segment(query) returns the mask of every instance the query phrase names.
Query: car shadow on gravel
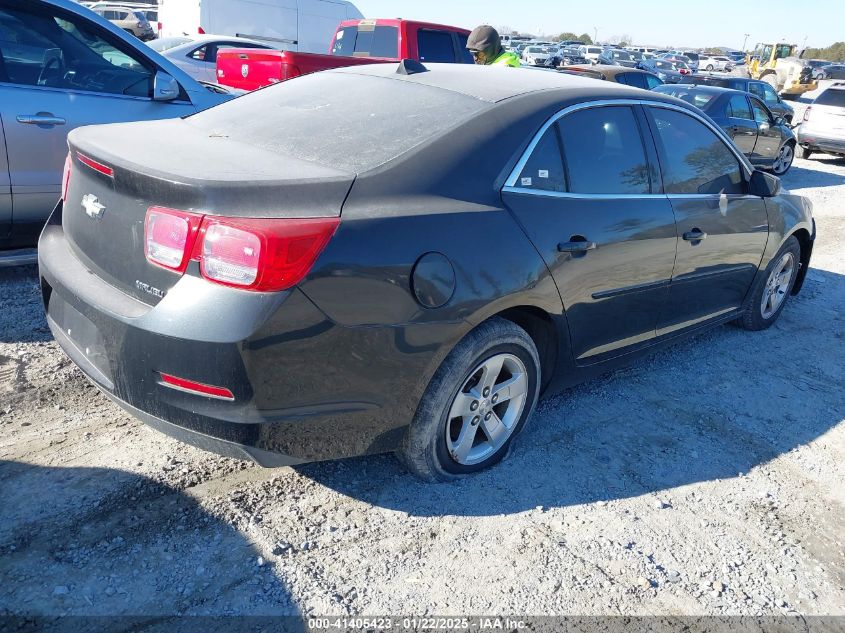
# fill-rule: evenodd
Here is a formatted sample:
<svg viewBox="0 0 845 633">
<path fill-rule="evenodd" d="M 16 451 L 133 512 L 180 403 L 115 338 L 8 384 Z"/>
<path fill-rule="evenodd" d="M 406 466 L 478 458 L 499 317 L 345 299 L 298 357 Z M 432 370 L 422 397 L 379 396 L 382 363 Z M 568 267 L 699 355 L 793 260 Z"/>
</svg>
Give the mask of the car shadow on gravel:
<svg viewBox="0 0 845 633">
<path fill-rule="evenodd" d="M 729 324 L 668 348 L 625 369 L 543 400 L 506 461 L 495 468 L 458 481 L 438 485 L 424 484 L 406 473 L 391 455 L 296 467 L 300 473 L 343 494 L 383 507 L 419 516 L 458 515 L 504 515 L 538 508 L 559 508 L 647 495 L 672 503 L 673 489 L 684 485 L 738 477 L 820 437 L 845 418 L 845 324 L 838 312 L 845 303 L 845 276 L 812 269 L 802 293 L 791 301 L 777 324 L 765 332 L 746 332 Z"/>
<path fill-rule="evenodd" d="M 803 189 L 808 188 L 837 186 L 845 184 L 845 176 L 824 171 L 793 166 L 787 174 L 782 179 L 785 187 L 789 189 Z M 822 161 L 827 164 L 837 164 L 836 160 Z"/>
<path fill-rule="evenodd" d="M 0 268 L 0 343 L 41 342 L 52 340 L 52 335 L 47 324 L 42 306 L 37 265 Z"/>
<path fill-rule="evenodd" d="M 264 616 L 298 616 L 299 612 L 282 580 L 282 563 L 259 563 L 259 552 L 226 518 L 209 513 L 192 496 L 147 477 L 115 469 L 83 467 L 57 468 L 0 460 L 0 579 L 0 624 L 10 624 L 8 616 L 86 616 L 78 620 L 52 622 L 55 630 L 185 630 L 175 616 L 241 615 Z M 213 629 L 204 618 L 192 622 L 204 631 Z M 276 626 L 274 630 L 302 630 L 297 619 L 287 628 Z M 25 630 L 53 630 L 42 620 L 38 626 Z"/>
</svg>

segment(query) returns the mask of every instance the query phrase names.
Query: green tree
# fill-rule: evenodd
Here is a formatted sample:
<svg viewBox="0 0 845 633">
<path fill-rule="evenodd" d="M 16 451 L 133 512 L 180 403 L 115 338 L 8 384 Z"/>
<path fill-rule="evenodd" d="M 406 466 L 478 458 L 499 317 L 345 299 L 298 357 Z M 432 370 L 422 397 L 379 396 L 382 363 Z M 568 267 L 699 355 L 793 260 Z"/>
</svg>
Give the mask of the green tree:
<svg viewBox="0 0 845 633">
<path fill-rule="evenodd" d="M 845 60 L 845 42 L 837 42 L 830 46 L 825 48 L 807 48 L 803 58 L 810 59 L 824 59 L 834 61 Z"/>
<path fill-rule="evenodd" d="M 577 39 L 589 45 L 594 43 L 590 35 L 586 33 L 584 33 L 573 39 Z"/>
<path fill-rule="evenodd" d="M 558 41 L 573 40 L 578 40 L 580 39 L 577 34 L 570 32 L 565 32 L 560 34 L 558 38 L 560 40 Z"/>
</svg>

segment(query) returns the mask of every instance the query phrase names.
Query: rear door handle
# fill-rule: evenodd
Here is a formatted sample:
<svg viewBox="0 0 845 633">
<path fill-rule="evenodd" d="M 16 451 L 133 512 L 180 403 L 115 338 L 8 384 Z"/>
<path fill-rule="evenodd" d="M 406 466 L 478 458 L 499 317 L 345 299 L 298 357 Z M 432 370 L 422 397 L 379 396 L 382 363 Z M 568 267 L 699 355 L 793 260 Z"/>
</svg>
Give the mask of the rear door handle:
<svg viewBox="0 0 845 633">
<path fill-rule="evenodd" d="M 66 119 L 48 114 L 37 114 L 35 115 L 18 115 L 16 118 L 17 122 L 24 124 L 39 125 L 66 125 Z"/>
<path fill-rule="evenodd" d="M 571 241 L 569 242 L 559 243 L 557 247 L 559 252 L 582 253 L 596 249 L 598 245 L 594 242 L 584 241 Z"/>
<path fill-rule="evenodd" d="M 683 239 L 686 241 L 695 242 L 700 241 L 707 238 L 707 234 L 699 229 L 696 228 L 692 230 L 683 234 Z"/>
</svg>

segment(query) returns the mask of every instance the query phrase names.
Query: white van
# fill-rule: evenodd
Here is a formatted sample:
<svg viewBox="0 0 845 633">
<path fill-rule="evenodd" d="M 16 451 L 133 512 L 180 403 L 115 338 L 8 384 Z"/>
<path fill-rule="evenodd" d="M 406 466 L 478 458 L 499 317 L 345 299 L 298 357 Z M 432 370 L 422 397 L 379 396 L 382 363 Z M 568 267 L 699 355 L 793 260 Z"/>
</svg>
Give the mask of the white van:
<svg viewBox="0 0 845 633">
<path fill-rule="evenodd" d="M 159 37 L 205 34 L 229 35 L 264 41 L 281 50 L 317 53 L 327 53 L 338 26 L 342 21 L 350 19 L 362 19 L 363 15 L 351 2 L 344 0 L 159 0 L 159 13 L 158 17 Z"/>
</svg>

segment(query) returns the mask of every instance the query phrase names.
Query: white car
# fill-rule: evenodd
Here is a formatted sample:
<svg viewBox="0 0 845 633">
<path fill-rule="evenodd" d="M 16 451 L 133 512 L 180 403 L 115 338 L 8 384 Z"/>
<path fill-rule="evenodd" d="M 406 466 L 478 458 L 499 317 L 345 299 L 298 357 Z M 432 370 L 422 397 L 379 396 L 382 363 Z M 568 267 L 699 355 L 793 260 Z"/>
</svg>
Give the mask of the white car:
<svg viewBox="0 0 845 633">
<path fill-rule="evenodd" d="M 816 152 L 845 156 L 845 82 L 836 82 L 821 93 L 805 111 L 802 122 L 797 131 L 798 142 L 801 147 L 801 157 L 807 159 Z"/>
<path fill-rule="evenodd" d="M 597 64 L 598 58 L 602 53 L 604 49 L 602 47 L 598 46 L 583 45 L 580 48 L 582 56 L 588 60 L 593 64 Z"/>
<path fill-rule="evenodd" d="M 703 54 L 699 56 L 699 70 L 711 72 L 716 71 L 723 71 L 732 70 L 734 66 L 733 62 L 729 58 L 722 56 L 708 56 Z"/>
<path fill-rule="evenodd" d="M 530 65 L 543 65 L 549 60 L 549 55 L 542 46 L 529 46 L 522 52 L 522 61 Z"/>
<path fill-rule="evenodd" d="M 182 37 L 162 38 L 149 44 L 176 65 L 197 80 L 217 84 L 216 65 L 217 54 L 220 49 L 229 48 L 252 48 L 273 49 L 268 44 L 244 38 L 215 35 L 205 35 L 194 37 Z"/>
</svg>

